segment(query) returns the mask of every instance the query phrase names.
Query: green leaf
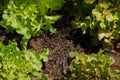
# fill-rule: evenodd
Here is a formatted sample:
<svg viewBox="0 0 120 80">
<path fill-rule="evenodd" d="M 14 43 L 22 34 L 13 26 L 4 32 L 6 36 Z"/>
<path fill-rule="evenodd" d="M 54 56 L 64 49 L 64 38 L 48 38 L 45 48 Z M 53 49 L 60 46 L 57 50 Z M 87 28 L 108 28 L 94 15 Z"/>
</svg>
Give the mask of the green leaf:
<svg viewBox="0 0 120 80">
<path fill-rule="evenodd" d="M 101 23 L 100 21 L 100 26 L 102 29 L 106 28 L 106 26 L 104 22 L 104 19 Z"/>
<path fill-rule="evenodd" d="M 51 0 L 49 4 L 52 11 L 53 10 L 59 10 L 65 2 L 65 0 L 56 0 L 58 1 L 54 0 Z"/>
<path fill-rule="evenodd" d="M 84 0 L 85 3 L 91 4 L 95 2 L 97 0 Z"/>
<path fill-rule="evenodd" d="M 80 58 L 81 56 L 81 63 L 84 65 L 86 65 L 88 61 L 89 63 L 91 60 L 87 55 L 83 54 L 81 54 Z"/>
<path fill-rule="evenodd" d="M 81 28 L 83 32 L 83 34 L 85 34 L 87 30 L 87 25 L 84 23 L 79 24 L 81 25 Z"/>
<path fill-rule="evenodd" d="M 47 25 L 49 26 L 49 30 L 51 33 L 49 34 L 55 34 L 57 31 L 55 27 L 54 29 L 51 25 Z"/>
<path fill-rule="evenodd" d="M 111 36 L 113 34 L 109 31 L 99 30 L 98 37 L 99 40 L 102 40 L 105 36 L 107 38 Z"/>
<path fill-rule="evenodd" d="M 5 19 L 8 19 L 9 17 L 9 15 L 5 14 L 4 14 L 1 16 Z"/>
<path fill-rule="evenodd" d="M 99 11 L 99 9 L 96 9 L 96 8 L 92 10 L 92 13 L 95 17 L 96 15 L 96 20 L 99 21 L 103 20 L 102 12 L 101 14 Z"/>
<path fill-rule="evenodd" d="M 40 7 L 39 5 L 39 11 L 40 15 L 44 15 L 47 14 L 48 10 L 48 8 L 43 4 L 40 5 L 39 3 Z"/>
<path fill-rule="evenodd" d="M 71 22 L 73 28 L 74 28 L 77 29 L 75 28 L 80 28 L 80 24 L 78 22 L 74 21 Z"/>
<path fill-rule="evenodd" d="M 105 33 L 104 32 L 100 32 L 98 35 L 98 39 L 101 41 L 105 36 Z"/>
<path fill-rule="evenodd" d="M 106 20 L 109 20 L 107 21 L 112 22 L 114 19 L 114 15 L 113 17 L 112 13 L 109 12 L 106 16 Z"/>
<path fill-rule="evenodd" d="M 54 23 L 60 19 L 61 19 L 62 16 L 60 15 L 53 16 L 49 16 L 45 15 L 44 17 L 45 17 L 46 22 L 54 24 Z"/>
<path fill-rule="evenodd" d="M 106 45 L 112 46 L 113 46 L 113 45 L 109 39 L 104 39 L 104 42 L 108 44 Z"/>
<path fill-rule="evenodd" d="M 47 62 L 48 61 L 48 57 L 47 57 L 49 53 L 49 49 L 42 49 L 40 52 L 40 58 L 43 59 L 44 62 Z"/>
<path fill-rule="evenodd" d="M 109 2 L 104 1 L 100 3 L 100 6 L 105 9 L 108 9 L 110 7 L 111 3 Z"/>
<path fill-rule="evenodd" d="M 79 55 L 77 51 L 73 52 L 71 52 L 69 57 L 72 58 L 73 58 Z"/>
<path fill-rule="evenodd" d="M 88 27 L 87 27 L 86 23 L 78 22 L 72 21 L 72 27 L 76 29 L 77 28 L 81 28 L 84 35 L 86 32 Z"/>
</svg>

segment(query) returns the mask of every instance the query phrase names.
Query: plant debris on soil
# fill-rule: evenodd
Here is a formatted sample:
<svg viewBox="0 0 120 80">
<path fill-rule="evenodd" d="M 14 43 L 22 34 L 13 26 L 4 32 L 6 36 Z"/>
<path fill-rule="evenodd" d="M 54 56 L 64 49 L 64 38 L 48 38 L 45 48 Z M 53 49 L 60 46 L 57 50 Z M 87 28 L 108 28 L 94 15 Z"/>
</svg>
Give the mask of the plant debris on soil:
<svg viewBox="0 0 120 80">
<path fill-rule="evenodd" d="M 92 52 L 90 53 L 97 52 L 98 52 L 99 48 L 99 46 L 94 47 L 90 45 L 90 36 L 86 34 L 84 35 L 82 35 L 82 33 L 80 29 L 76 30 L 74 30 L 71 28 L 70 21 L 70 17 L 67 16 L 67 15 L 63 15 L 65 16 L 59 21 L 55 24 L 57 29 L 57 33 L 54 35 L 50 35 L 47 33 L 45 33 L 37 37 L 33 37 L 29 40 L 28 47 L 29 48 L 39 53 L 39 51 L 43 48 L 50 48 L 49 59 L 47 63 L 44 63 L 43 72 L 54 79 L 55 80 L 63 80 L 63 76 L 67 74 L 68 67 L 69 63 L 69 55 L 71 52 L 78 51 L 79 53 L 88 52 Z M 107 54 L 114 58 L 115 59 L 115 63 L 111 66 L 111 69 L 116 70 L 116 69 L 120 69 L 120 38 L 114 45 L 114 49 L 110 50 L 106 49 L 105 54 Z M 4 44 L 7 44 L 9 40 L 13 40 L 18 42 L 19 43 L 21 39 L 21 35 L 19 35 L 15 33 L 7 34 L 5 29 L 0 27 L 0 38 L 3 40 Z M 66 13 L 69 9 L 67 8 L 65 9 L 63 9 L 63 13 Z M 67 7 L 69 6 L 67 5 L 66 5 Z"/>
</svg>

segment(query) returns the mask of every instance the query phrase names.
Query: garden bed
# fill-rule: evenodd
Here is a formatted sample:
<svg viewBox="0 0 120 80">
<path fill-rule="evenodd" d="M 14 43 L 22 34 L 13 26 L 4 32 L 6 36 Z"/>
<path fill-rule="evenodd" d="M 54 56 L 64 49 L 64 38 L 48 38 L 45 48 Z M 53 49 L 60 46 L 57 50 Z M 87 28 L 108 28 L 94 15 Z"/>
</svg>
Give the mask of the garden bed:
<svg viewBox="0 0 120 80">
<path fill-rule="evenodd" d="M 89 44 L 90 42 L 90 36 L 86 34 L 87 35 L 82 35 L 80 29 L 76 30 L 72 30 L 71 27 L 69 19 L 63 19 L 56 23 L 57 29 L 58 30 L 56 34 L 54 35 L 50 35 L 47 33 L 45 33 L 38 37 L 34 37 L 29 40 L 28 47 L 29 48 L 39 53 L 39 51 L 43 48 L 48 48 L 50 49 L 49 58 L 48 62 L 44 64 L 43 71 L 43 72 L 51 77 L 55 80 L 62 80 L 63 76 L 67 75 L 68 66 L 70 62 L 69 57 L 70 52 L 78 51 L 80 53 L 86 52 L 93 53 L 97 53 L 99 50 L 99 46 L 94 47 Z M 120 69 L 120 40 L 118 40 L 114 45 L 114 49 L 108 50 L 108 48 L 105 52 L 105 54 L 108 54 L 115 59 L 115 63 L 110 67 L 114 70 Z M 15 33 L 13 33 L 5 35 L 6 34 L 5 29 L 1 28 L 0 29 L 0 36 L 3 40 L 4 44 L 7 44 L 9 40 L 14 40 L 18 42 L 19 44 L 21 37 L 21 36 Z"/>
<path fill-rule="evenodd" d="M 68 70 L 68 67 L 71 61 L 71 60 L 69 57 L 71 53 L 76 51 L 81 54 L 83 53 L 90 54 L 94 53 L 97 54 L 103 45 L 101 44 L 100 44 L 96 46 L 92 45 L 91 39 L 94 37 L 89 34 L 89 31 L 86 31 L 86 32 L 84 35 L 82 29 L 78 28 L 74 29 L 73 28 L 71 24 L 71 23 L 73 19 L 74 21 L 73 16 L 71 16 L 69 12 L 73 9 L 73 4 L 72 6 L 71 0 L 66 0 L 66 4 L 64 4 L 64 5 L 60 10 L 56 11 L 55 10 L 55 14 L 63 15 L 62 18 L 53 25 L 56 29 L 57 31 L 57 33 L 50 35 L 49 31 L 43 31 L 43 34 L 40 35 L 36 37 L 31 37 L 28 42 L 27 47 L 27 49 L 31 49 L 37 53 L 39 54 L 40 51 L 44 48 L 48 48 L 50 51 L 48 57 L 48 61 L 45 63 L 44 61 L 42 67 L 43 73 L 47 75 L 55 80 L 64 80 L 66 76 L 67 76 L 70 74 Z M 115 62 L 111 67 L 112 70 L 120 70 L 120 38 L 113 43 L 113 48 L 108 48 L 106 47 L 104 52 L 102 53 L 109 55 L 115 59 Z M 15 41 L 17 42 L 17 46 L 22 50 L 22 46 L 20 43 L 20 42 L 22 39 L 23 35 L 17 34 L 19 33 L 13 32 L 7 33 L 6 29 L 2 27 L 0 27 L 0 37 L 2 40 L 4 44 L 4 45 L 8 45 L 9 41 Z M 35 79 L 37 79 L 36 77 Z"/>
</svg>

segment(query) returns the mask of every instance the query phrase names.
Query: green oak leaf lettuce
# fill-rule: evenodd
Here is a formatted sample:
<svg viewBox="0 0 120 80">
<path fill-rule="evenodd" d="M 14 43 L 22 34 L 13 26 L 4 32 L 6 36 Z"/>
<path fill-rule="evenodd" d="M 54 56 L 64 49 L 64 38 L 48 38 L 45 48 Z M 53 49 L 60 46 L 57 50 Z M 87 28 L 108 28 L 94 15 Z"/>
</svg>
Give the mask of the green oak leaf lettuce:
<svg viewBox="0 0 120 80">
<path fill-rule="evenodd" d="M 1 43 L 3 42 L 0 42 L 0 80 L 31 80 L 32 78 L 37 76 L 39 79 L 46 80 L 50 80 L 50 78 L 49 78 L 44 74 L 42 72 L 42 59 L 45 62 L 49 61 L 48 60 L 48 56 L 47 58 L 49 51 L 48 49 L 42 49 L 40 53 L 38 54 L 31 50 L 21 50 L 17 47 L 17 43 L 15 42 L 9 42 L 9 45 L 5 46 Z"/>
</svg>

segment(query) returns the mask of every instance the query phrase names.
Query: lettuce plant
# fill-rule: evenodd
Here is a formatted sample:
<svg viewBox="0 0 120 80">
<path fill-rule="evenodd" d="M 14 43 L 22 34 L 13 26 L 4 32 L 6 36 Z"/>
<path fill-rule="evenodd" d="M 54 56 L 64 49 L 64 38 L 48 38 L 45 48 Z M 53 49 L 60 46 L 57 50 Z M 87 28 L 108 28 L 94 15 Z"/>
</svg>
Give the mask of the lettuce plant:
<svg viewBox="0 0 120 80">
<path fill-rule="evenodd" d="M 69 80 L 120 80 L 120 71 L 117 70 L 113 71 L 110 69 L 110 66 L 114 63 L 114 59 L 108 55 L 101 54 L 104 52 L 102 51 L 101 51 L 97 54 L 87 54 L 89 55 L 82 53 L 84 54 L 80 54 L 77 52 L 71 53 L 70 58 L 73 60 L 70 63 L 69 68 L 70 74 L 68 78 L 65 79 Z"/>
<path fill-rule="evenodd" d="M 75 17 L 75 20 L 72 21 L 72 24 L 73 28 L 81 28 L 84 35 L 88 30 L 90 34 L 90 35 L 94 37 L 94 39 L 92 39 L 93 46 L 94 45 L 98 45 L 98 42 L 101 41 L 103 45 L 103 47 L 110 46 L 108 47 L 112 47 L 115 40 L 120 38 L 120 26 L 119 28 L 120 22 L 120 4 L 119 6 L 120 1 L 118 0 L 73 0 L 73 11 L 71 11 L 71 15 Z"/>
<path fill-rule="evenodd" d="M 30 50 L 23 50 L 21 51 L 17 46 L 16 42 L 10 42 L 9 45 L 5 46 L 1 43 L 3 42 L 0 42 L 0 80 L 30 80 L 34 77 L 38 77 L 39 79 L 46 80 L 50 80 L 50 78 L 49 78 L 44 74 L 42 72 L 42 61 L 46 62 L 48 60 L 48 56 L 47 58 L 49 51 L 48 49 L 42 49 L 40 53 L 38 54 L 37 55 L 34 51 Z"/>
<path fill-rule="evenodd" d="M 44 30 L 49 30 L 51 33 L 52 34 L 56 33 L 56 29 L 51 26 L 55 23 L 55 22 L 61 18 L 61 15 L 49 15 L 48 13 L 52 11 L 57 10 L 61 7 L 64 2 L 64 0 L 56 0 L 58 1 L 54 0 L 9 0 L 7 6 L 6 4 L 7 8 L 5 9 L 4 10 L 2 16 L 3 19 L 2 20 L 0 23 L 1 26 L 6 28 L 9 31 L 7 32 L 12 32 L 16 31 L 19 34 L 23 35 L 23 40 L 21 42 L 22 45 L 25 46 L 27 45 L 27 41 L 29 40 L 31 36 L 39 36 L 42 32 Z"/>
</svg>

